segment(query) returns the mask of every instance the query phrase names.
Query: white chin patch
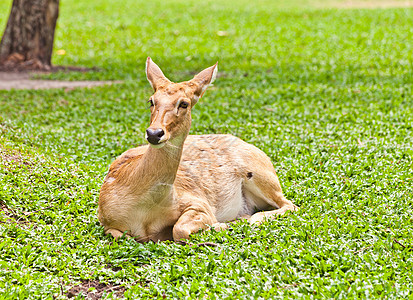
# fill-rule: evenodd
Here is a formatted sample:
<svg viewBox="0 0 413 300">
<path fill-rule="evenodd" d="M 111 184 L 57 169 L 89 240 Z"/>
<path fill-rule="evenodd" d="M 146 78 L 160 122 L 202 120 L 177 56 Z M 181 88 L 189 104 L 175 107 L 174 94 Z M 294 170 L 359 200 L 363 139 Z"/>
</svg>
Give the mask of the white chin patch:
<svg viewBox="0 0 413 300">
<path fill-rule="evenodd" d="M 150 143 L 149 144 L 152 148 L 157 149 L 161 148 L 166 144 L 164 142 L 156 145 L 154 145 Z"/>
</svg>

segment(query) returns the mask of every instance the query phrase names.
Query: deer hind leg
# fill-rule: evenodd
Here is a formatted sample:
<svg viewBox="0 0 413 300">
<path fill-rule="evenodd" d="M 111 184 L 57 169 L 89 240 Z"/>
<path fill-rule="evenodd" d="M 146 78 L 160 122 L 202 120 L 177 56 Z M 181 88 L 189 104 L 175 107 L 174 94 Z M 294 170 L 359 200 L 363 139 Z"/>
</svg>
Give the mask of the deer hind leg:
<svg viewBox="0 0 413 300">
<path fill-rule="evenodd" d="M 210 206 L 207 202 L 196 198 L 192 198 L 192 199 L 186 203 L 191 203 L 183 212 L 183 213 L 175 224 L 173 228 L 173 239 L 176 241 L 189 238 L 190 234 L 198 232 L 201 229 L 207 229 L 211 227 L 217 231 L 229 228 L 226 223 L 219 223 L 214 215 Z"/>
<path fill-rule="evenodd" d="M 274 218 L 283 214 L 288 211 L 295 211 L 299 208 L 291 202 L 291 201 L 284 197 L 277 175 L 271 170 L 266 171 L 249 172 L 247 178 L 245 181 L 243 186 L 245 195 L 248 201 L 252 201 L 254 206 L 259 210 L 266 210 L 264 211 L 255 213 L 250 217 L 249 222 L 252 224 L 260 224 L 266 219 Z"/>
</svg>

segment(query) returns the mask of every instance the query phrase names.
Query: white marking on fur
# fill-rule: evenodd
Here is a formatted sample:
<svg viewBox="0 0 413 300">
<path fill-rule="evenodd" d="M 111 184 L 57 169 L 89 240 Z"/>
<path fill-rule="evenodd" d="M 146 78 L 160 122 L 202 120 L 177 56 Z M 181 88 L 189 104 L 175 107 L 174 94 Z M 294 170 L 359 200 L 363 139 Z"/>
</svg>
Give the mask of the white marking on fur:
<svg viewBox="0 0 413 300">
<path fill-rule="evenodd" d="M 110 177 L 106 180 L 107 183 L 111 183 L 116 179 L 114 177 Z"/>
<path fill-rule="evenodd" d="M 214 69 L 210 82 L 202 87 L 202 93 L 200 94 L 203 94 L 208 87 L 213 83 L 216 78 L 218 68 L 217 65 Z"/>
<path fill-rule="evenodd" d="M 210 83 L 211 84 L 215 81 L 218 69 L 218 66 L 216 66 L 213 72 L 212 77 Z"/>
<path fill-rule="evenodd" d="M 148 57 L 147 61 L 146 59 L 146 64 L 145 71 L 147 79 L 150 84 L 152 88 L 154 88 L 152 82 L 149 80 L 148 75 L 148 68 L 149 62 L 152 60 Z"/>
<path fill-rule="evenodd" d="M 239 215 L 243 208 L 243 199 L 242 195 L 241 182 L 235 183 L 237 182 L 231 182 L 221 191 L 223 195 L 226 200 L 221 202 L 223 205 L 218 208 L 215 214 L 218 222 L 223 222 L 232 221 Z"/>
</svg>

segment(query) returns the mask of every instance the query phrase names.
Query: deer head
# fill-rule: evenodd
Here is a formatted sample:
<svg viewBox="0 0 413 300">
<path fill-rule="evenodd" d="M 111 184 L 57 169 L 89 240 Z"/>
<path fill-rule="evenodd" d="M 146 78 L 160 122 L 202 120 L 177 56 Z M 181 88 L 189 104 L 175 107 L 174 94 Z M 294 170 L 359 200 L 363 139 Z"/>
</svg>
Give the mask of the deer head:
<svg viewBox="0 0 413 300">
<path fill-rule="evenodd" d="M 146 138 L 151 146 L 155 148 L 162 148 L 168 141 L 175 145 L 182 144 L 189 132 L 191 124 L 191 110 L 208 87 L 214 80 L 216 76 L 218 63 L 204 70 L 195 76 L 192 80 L 179 83 L 171 82 L 163 73 L 159 67 L 148 56 L 146 64 L 146 70 L 147 78 L 155 93 L 149 99 L 151 114 L 151 122 L 150 126 L 146 131 Z"/>
</svg>

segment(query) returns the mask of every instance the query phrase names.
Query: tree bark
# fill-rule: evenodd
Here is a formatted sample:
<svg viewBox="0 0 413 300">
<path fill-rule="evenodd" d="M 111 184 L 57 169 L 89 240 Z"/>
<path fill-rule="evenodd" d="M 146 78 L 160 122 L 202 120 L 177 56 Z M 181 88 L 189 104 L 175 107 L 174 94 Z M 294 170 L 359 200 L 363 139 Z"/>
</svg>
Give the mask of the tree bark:
<svg viewBox="0 0 413 300">
<path fill-rule="evenodd" d="M 55 28 L 59 12 L 59 0 L 13 0 L 11 11 L 5 31 L 0 44 L 0 68 L 11 70 L 33 69 L 38 70 L 50 70 Z"/>
</svg>

